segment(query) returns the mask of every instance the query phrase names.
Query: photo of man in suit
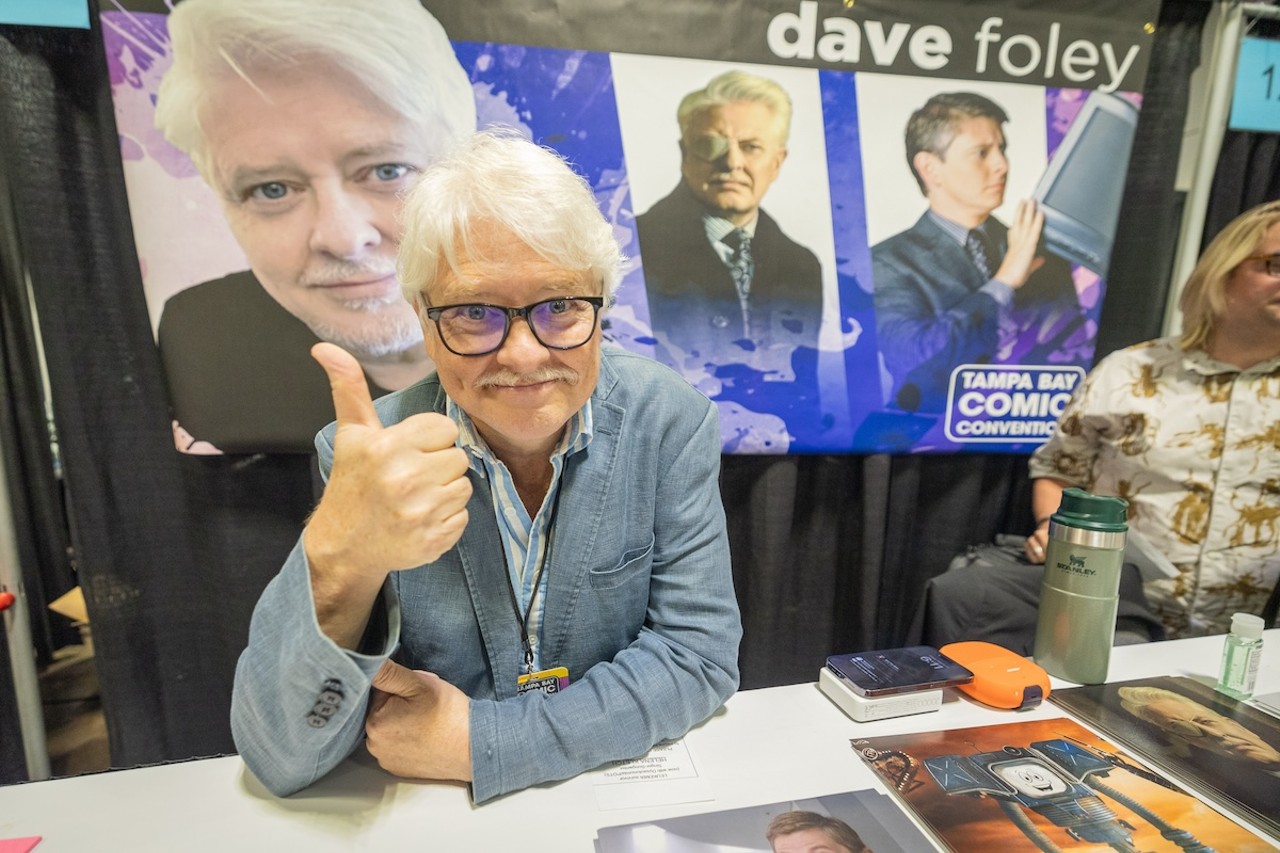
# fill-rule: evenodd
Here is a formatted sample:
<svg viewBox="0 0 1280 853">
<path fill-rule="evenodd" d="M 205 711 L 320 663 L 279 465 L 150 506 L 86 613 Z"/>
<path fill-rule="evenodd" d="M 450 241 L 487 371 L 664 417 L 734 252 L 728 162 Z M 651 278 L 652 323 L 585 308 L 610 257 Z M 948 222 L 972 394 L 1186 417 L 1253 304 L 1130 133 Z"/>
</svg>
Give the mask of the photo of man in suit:
<svg viewBox="0 0 1280 853">
<path fill-rule="evenodd" d="M 732 69 L 685 96 L 676 111 L 680 130 L 681 180 L 677 188 L 636 218 L 652 330 L 660 343 L 672 348 L 674 356 L 706 362 L 743 362 L 767 369 L 789 371 L 791 350 L 798 346 L 816 347 L 822 310 L 821 265 L 813 252 L 789 238 L 760 206 L 765 194 L 778 177 L 786 156 L 792 109 L 790 97 L 775 81 Z"/>
<path fill-rule="evenodd" d="M 180 450 L 195 452 L 309 451 L 313 434 L 334 417 L 328 382 L 309 357 L 310 347 L 321 340 L 338 344 L 358 357 L 374 396 L 411 385 L 431 372 L 419 322 L 402 294 L 395 266 L 400 196 L 415 176 L 454 142 L 475 130 L 474 92 L 440 23 L 416 0 L 184 0 L 168 17 L 173 63 L 159 86 L 155 122 L 168 141 L 187 155 L 220 201 L 224 215 L 251 268 L 180 291 L 166 301 L 157 332 L 175 416 L 175 440 Z"/>
<path fill-rule="evenodd" d="M 936 94 L 910 116 L 905 132 L 906 160 L 929 207 L 912 227 L 871 247 L 878 344 L 892 382 L 889 405 L 908 411 L 943 412 L 952 369 L 960 364 L 1001 363 L 1017 337 L 1031 331 L 1036 344 L 1018 355 L 1017 362 L 1032 364 L 1045 361 L 1083 321 L 1068 262 L 1040 252 L 1039 243 L 1045 218 L 1032 199 L 1021 200 L 1008 227 L 991 215 L 1003 202 L 1009 169 L 1004 128 L 1009 119 L 1004 109 L 988 98 L 968 91 Z"/>
</svg>

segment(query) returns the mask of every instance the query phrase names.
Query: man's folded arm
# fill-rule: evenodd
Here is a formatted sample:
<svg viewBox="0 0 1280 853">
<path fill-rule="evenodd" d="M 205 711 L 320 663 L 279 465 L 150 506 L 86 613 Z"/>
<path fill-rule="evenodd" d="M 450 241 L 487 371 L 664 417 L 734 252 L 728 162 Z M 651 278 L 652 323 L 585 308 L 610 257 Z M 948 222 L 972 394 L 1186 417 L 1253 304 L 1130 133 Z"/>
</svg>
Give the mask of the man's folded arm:
<svg viewBox="0 0 1280 853">
<path fill-rule="evenodd" d="M 271 792 L 282 796 L 294 793 L 325 775 L 353 751 L 363 738 L 371 680 L 395 646 L 399 633 L 399 604 L 387 585 L 375 603 L 376 613 L 362 653 L 343 649 L 323 634 L 318 625 L 311 596 L 306 559 L 300 542 L 290 555 L 279 575 L 268 585 L 255 610 L 250 627 L 249 644 L 237 663 L 230 724 L 237 749 L 252 772 Z"/>
</svg>

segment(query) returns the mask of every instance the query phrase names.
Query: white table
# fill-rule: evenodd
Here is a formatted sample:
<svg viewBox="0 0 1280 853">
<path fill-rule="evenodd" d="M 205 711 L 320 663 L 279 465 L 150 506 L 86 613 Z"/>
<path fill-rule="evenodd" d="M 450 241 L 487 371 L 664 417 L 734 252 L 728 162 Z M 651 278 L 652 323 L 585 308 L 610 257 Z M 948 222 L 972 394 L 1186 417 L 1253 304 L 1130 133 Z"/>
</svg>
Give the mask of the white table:
<svg viewBox="0 0 1280 853">
<path fill-rule="evenodd" d="M 717 716 L 688 734 L 686 742 L 716 799 L 670 806 L 600 810 L 595 797 L 596 773 L 521 792 L 479 807 L 472 806 L 464 786 L 401 781 L 391 777 L 366 758 L 349 760 L 308 790 L 283 800 L 267 794 L 235 756 L 128 770 L 0 788 L 0 838 L 43 835 L 33 853 L 82 853 L 86 851 L 308 851 L 392 850 L 439 851 L 592 851 L 598 827 L 817 796 L 869 787 L 885 789 L 847 745 L 851 738 L 960 727 L 1062 715 L 1052 703 L 1016 715 L 983 707 L 949 689 L 939 712 L 868 723 L 852 722 L 811 684 L 739 692 Z M 1112 682 L 1162 674 L 1213 678 L 1220 664 L 1221 636 L 1116 648 L 1109 673 Z M 1280 691 L 1280 630 L 1267 631 L 1258 692 Z"/>
</svg>

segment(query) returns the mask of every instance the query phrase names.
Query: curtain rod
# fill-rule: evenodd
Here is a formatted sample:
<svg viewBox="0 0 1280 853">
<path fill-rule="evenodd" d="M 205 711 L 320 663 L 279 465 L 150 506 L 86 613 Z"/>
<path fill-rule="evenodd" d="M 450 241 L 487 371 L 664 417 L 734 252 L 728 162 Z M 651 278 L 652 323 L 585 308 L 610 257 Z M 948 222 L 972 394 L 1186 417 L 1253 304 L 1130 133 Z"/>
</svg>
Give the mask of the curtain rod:
<svg viewBox="0 0 1280 853">
<path fill-rule="evenodd" d="M 1280 7 L 1275 6 L 1265 3 L 1251 3 L 1247 2 L 1242 4 L 1241 8 L 1245 15 L 1256 18 L 1261 18 L 1280 19 Z"/>
</svg>

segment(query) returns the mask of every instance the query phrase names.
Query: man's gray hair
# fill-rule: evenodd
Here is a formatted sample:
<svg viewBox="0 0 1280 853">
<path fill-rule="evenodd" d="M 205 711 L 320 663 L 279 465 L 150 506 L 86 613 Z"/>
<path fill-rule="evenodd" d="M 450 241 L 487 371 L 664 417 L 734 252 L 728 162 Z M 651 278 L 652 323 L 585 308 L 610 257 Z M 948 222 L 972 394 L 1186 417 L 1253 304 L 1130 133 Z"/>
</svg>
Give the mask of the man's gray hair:
<svg viewBox="0 0 1280 853">
<path fill-rule="evenodd" d="M 438 149 L 476 129 L 474 92 L 440 23 L 416 0 L 184 0 L 169 15 L 168 24 L 173 62 L 159 88 L 155 123 L 171 144 L 188 154 L 206 180 L 211 176 L 200 114 L 213 89 L 224 80 L 236 76 L 255 86 L 255 78 L 315 64 L 330 64 L 425 134 L 435 135 Z"/>
<path fill-rule="evenodd" d="M 682 139 L 686 139 L 689 127 L 695 116 L 708 109 L 738 101 L 750 101 L 760 103 L 769 108 L 774 117 L 774 127 L 779 145 L 785 145 L 789 136 L 792 108 L 790 97 L 782 87 L 773 80 L 732 69 L 714 78 L 703 88 L 690 93 L 683 98 L 677 109 L 677 117 Z"/>
<path fill-rule="evenodd" d="M 475 230 L 493 227 L 502 228 L 561 270 L 581 272 L 600 282 L 608 305 L 620 278 L 622 257 L 610 223 L 602 216 L 591 187 L 554 151 L 539 146 L 508 129 L 495 129 L 477 133 L 458 145 L 425 170 L 409 192 L 402 209 L 402 231 L 399 254 L 399 272 L 405 296 L 416 305 L 419 293 L 425 301 L 435 281 L 445 274 L 457 275 L 462 256 L 471 261 L 502 260 L 484 256 L 470 238 Z"/>
</svg>

